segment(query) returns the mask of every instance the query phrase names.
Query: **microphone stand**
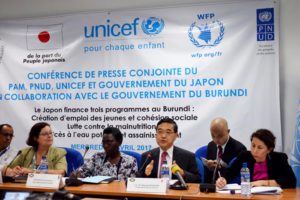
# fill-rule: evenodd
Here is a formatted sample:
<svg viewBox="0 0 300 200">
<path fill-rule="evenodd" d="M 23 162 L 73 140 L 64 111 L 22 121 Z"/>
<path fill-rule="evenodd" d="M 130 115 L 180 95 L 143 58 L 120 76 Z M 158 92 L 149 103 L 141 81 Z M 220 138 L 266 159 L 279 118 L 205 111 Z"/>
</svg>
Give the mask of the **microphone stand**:
<svg viewBox="0 0 300 200">
<path fill-rule="evenodd" d="M 201 183 L 200 186 L 200 191 L 206 193 L 212 192 L 216 192 L 216 186 L 215 181 L 218 168 L 220 164 L 221 159 L 219 157 L 217 160 L 217 164 L 214 170 L 213 175 L 212 182 L 210 183 Z"/>
<path fill-rule="evenodd" d="M 82 181 L 78 179 L 77 174 L 77 169 L 79 168 L 75 169 L 73 169 L 73 172 L 71 172 L 76 174 L 74 174 L 75 176 L 76 177 L 72 177 L 65 180 L 65 184 L 68 186 L 79 186 L 83 184 L 83 182 Z M 84 160 L 84 159 L 89 149 L 89 146 L 86 146 L 85 149 L 85 151 L 83 155 L 83 162 Z M 74 168 L 74 165 L 73 167 Z"/>
</svg>

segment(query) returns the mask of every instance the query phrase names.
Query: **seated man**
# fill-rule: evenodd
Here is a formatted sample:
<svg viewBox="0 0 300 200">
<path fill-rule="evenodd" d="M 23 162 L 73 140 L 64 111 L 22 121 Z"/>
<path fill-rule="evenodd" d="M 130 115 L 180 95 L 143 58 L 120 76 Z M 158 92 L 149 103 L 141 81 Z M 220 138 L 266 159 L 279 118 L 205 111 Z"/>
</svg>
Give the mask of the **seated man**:
<svg viewBox="0 0 300 200">
<path fill-rule="evenodd" d="M 15 158 L 17 154 L 17 150 L 15 149 L 11 146 L 10 145 L 14 136 L 14 131 L 12 126 L 8 124 L 1 124 L 0 127 L 0 172 L 6 166 L 11 163 L 11 161 Z"/>
<path fill-rule="evenodd" d="M 220 159 L 220 164 L 218 168 L 222 176 L 225 170 L 225 169 L 231 160 L 237 156 L 241 151 L 246 151 L 246 147 L 243 144 L 229 136 L 229 131 L 227 121 L 223 118 L 219 117 L 214 119 L 211 123 L 210 130 L 213 141 L 209 142 L 207 150 L 207 161 L 205 167 L 205 183 L 210 183 L 215 182 L 217 176 L 213 181 L 213 176 L 215 169 L 217 165 L 217 160 Z"/>
<path fill-rule="evenodd" d="M 186 182 L 193 183 L 200 183 L 200 175 L 199 175 L 195 158 L 195 154 L 186 150 L 182 149 L 173 145 L 175 141 L 178 136 L 178 127 L 175 121 L 169 118 L 165 118 L 160 120 L 157 124 L 156 129 L 156 142 L 160 146 L 156 148 L 142 154 L 141 162 L 142 166 L 139 176 L 144 177 L 151 177 L 153 178 L 160 177 L 160 164 L 165 158 L 171 169 L 171 165 L 178 165 L 180 169 L 180 173 Z M 172 179 L 176 179 L 173 174 Z M 161 156 L 164 154 L 166 156 Z"/>
</svg>

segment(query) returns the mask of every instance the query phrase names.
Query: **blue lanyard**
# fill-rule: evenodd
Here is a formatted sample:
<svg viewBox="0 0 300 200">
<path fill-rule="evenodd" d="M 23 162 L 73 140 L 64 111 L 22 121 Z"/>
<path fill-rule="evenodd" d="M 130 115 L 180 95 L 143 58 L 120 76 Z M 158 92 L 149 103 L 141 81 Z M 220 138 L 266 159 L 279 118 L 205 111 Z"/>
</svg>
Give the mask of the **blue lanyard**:
<svg viewBox="0 0 300 200">
<path fill-rule="evenodd" d="M 10 147 L 9 145 L 7 148 L 1 151 L 0 156 L 0 157 L 7 152 Z"/>
</svg>

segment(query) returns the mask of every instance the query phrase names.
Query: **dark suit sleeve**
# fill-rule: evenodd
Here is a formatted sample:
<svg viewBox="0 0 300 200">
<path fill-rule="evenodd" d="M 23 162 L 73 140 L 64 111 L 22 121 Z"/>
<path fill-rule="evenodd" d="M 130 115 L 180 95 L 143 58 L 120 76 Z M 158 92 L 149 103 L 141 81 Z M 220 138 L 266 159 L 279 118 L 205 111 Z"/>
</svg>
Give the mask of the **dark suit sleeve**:
<svg viewBox="0 0 300 200">
<path fill-rule="evenodd" d="M 173 160 L 175 160 L 179 167 L 183 170 L 184 170 L 184 180 L 188 183 L 200 183 L 200 177 L 198 169 L 196 162 L 196 158 L 194 153 L 188 151 L 177 147 L 174 147 L 173 156 Z"/>
<path fill-rule="evenodd" d="M 283 188 L 295 188 L 296 186 L 296 178 L 294 173 L 291 167 L 288 162 L 288 158 L 286 154 L 284 153 L 272 153 L 270 157 L 270 164 L 268 167 L 270 172 L 270 176 L 269 178 L 270 180 L 273 179 Z"/>
<path fill-rule="evenodd" d="M 226 169 L 224 173 L 224 177 L 227 181 L 227 183 L 229 183 L 238 176 L 240 175 L 240 171 L 243 165 L 243 163 L 247 163 L 248 167 L 250 171 L 250 177 L 252 182 L 253 174 L 253 168 L 255 161 L 253 157 L 252 156 L 250 151 L 243 151 L 238 155 L 236 159 L 232 164 L 231 166 Z"/>
<path fill-rule="evenodd" d="M 198 169 L 196 162 L 196 158 L 195 155 L 191 155 L 189 159 L 190 160 L 189 167 L 188 166 L 187 170 L 184 170 L 185 176 L 184 178 L 187 183 L 200 183 L 200 177 Z"/>
</svg>

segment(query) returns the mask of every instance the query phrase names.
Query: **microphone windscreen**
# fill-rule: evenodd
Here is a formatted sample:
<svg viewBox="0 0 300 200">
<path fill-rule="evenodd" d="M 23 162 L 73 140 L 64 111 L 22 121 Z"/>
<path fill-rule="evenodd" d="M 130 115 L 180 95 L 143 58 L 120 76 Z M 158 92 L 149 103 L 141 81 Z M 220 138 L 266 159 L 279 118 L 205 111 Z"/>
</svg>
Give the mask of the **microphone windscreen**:
<svg viewBox="0 0 300 200">
<path fill-rule="evenodd" d="M 65 180 L 65 181 L 66 186 L 79 186 L 83 184 L 84 183 L 80 180 L 75 178 L 69 178 Z"/>
<path fill-rule="evenodd" d="M 172 165 L 171 168 L 172 173 L 175 174 L 176 174 L 177 171 L 180 171 L 180 169 L 178 165 Z"/>
<path fill-rule="evenodd" d="M 86 145 L 85 148 L 86 151 L 89 150 L 90 146 L 89 148 L 89 145 Z"/>
</svg>

